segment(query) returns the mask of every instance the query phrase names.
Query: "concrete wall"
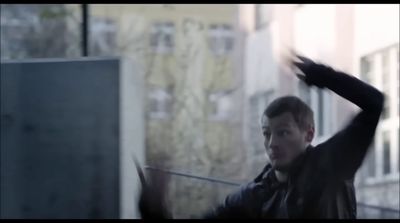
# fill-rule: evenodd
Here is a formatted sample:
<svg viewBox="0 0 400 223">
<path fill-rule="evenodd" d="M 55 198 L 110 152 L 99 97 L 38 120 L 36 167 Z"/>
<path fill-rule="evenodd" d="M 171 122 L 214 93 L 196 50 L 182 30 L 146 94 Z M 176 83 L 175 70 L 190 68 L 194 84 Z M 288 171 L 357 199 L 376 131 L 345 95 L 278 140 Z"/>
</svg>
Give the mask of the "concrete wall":
<svg viewBox="0 0 400 223">
<path fill-rule="evenodd" d="M 278 81 L 275 87 L 277 95 L 287 94 L 297 94 L 298 86 L 298 80 L 290 73 L 280 67 L 284 55 L 292 48 L 316 61 L 326 63 L 337 69 L 359 77 L 359 64 L 361 57 L 395 44 L 399 42 L 399 5 L 322 5 L 308 4 L 298 5 L 288 4 L 280 5 L 273 5 L 274 9 L 271 24 L 262 31 L 270 30 L 271 38 L 263 37 L 261 41 L 271 41 L 274 61 L 278 63 Z M 361 185 L 356 184 L 357 200 L 362 203 L 395 209 L 399 210 L 399 181 L 398 172 L 384 179 L 379 179 L 371 184 Z M 326 130 L 325 134 L 314 139 L 314 144 L 324 141 L 333 134 L 345 126 L 359 109 L 355 105 L 333 93 L 329 97 L 329 103 L 325 103 L 324 121 Z M 398 125 L 399 121 L 398 116 L 391 119 L 380 122 L 375 139 L 379 144 L 379 130 L 391 124 L 391 146 L 397 149 L 392 155 L 392 161 L 398 160 Z M 367 212 L 389 213 L 375 216 L 381 218 L 393 218 L 393 211 L 387 211 L 369 207 L 361 209 L 361 205 L 359 217 L 364 218 L 370 217 Z M 260 30 L 249 29 L 248 41 L 254 41 L 256 35 L 260 35 Z M 313 88 L 311 92 L 313 110 L 318 111 L 316 92 Z M 245 63 L 256 67 L 258 57 L 250 58 Z M 247 75 L 252 75 L 251 68 L 246 68 L 246 81 L 251 80 Z M 382 168 L 381 157 L 377 157 L 378 172 L 383 172 L 378 168 Z M 264 64 L 273 63 L 269 58 L 263 58 Z M 392 85 L 398 83 L 397 77 L 392 77 Z M 398 113 L 396 106 L 392 106 L 392 114 Z M 253 52 L 252 45 L 248 45 L 247 52 Z M 391 97 L 393 105 L 398 97 Z M 316 112 L 314 120 L 318 120 L 318 112 Z M 247 92 L 256 90 L 255 86 L 251 90 L 247 89 Z M 393 161 L 392 168 L 397 168 Z M 246 83 L 246 87 L 251 86 L 250 83 Z M 260 90 L 264 83 L 260 83 Z M 250 21 L 248 17 L 243 20 Z M 247 26 L 252 25 L 249 21 Z M 397 96 L 398 92 L 392 94 Z M 364 177 L 359 174 L 359 178 Z"/>
<path fill-rule="evenodd" d="M 141 217 L 137 208 L 137 203 L 140 189 L 139 178 L 132 157 L 134 156 L 143 168 L 145 161 L 145 136 L 144 127 L 145 123 L 144 112 L 144 100 L 143 95 L 144 89 L 143 74 L 134 61 L 128 58 L 123 58 L 120 63 L 121 72 L 120 77 L 120 159 L 120 218 L 126 219 L 139 218 Z"/>
<path fill-rule="evenodd" d="M 126 212 L 130 212 L 132 217 L 137 217 L 134 207 L 136 202 L 134 194 L 136 179 L 135 171 L 126 161 L 129 144 L 132 150 L 143 150 L 142 129 L 140 115 L 141 104 L 127 101 L 141 101 L 134 95 L 140 93 L 139 89 L 132 88 L 137 84 L 132 79 L 134 68 L 126 75 L 120 75 L 120 61 L 114 57 L 110 59 L 85 59 L 72 61 L 53 59 L 48 60 L 10 61 L 1 63 L 1 213 L 1 218 L 116 218 L 127 216 Z M 122 67 L 127 70 L 129 62 L 125 62 Z M 128 168 L 132 171 L 130 175 L 123 171 Z M 130 76 L 130 81 L 120 83 L 120 79 L 127 80 Z M 140 151 L 138 152 L 139 160 L 143 161 Z M 125 200 L 125 196 L 131 199 L 131 204 Z M 134 111 L 128 115 L 126 111 Z"/>
</svg>

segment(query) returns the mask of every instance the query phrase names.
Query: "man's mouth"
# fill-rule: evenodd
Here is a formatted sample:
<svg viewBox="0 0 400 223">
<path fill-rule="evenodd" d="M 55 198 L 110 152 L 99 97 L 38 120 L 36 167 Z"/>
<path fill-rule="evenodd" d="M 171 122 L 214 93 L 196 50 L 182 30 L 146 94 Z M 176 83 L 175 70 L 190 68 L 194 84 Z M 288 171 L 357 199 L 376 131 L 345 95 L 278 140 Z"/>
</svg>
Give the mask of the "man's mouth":
<svg viewBox="0 0 400 223">
<path fill-rule="evenodd" d="M 276 160 L 281 158 L 283 156 L 279 154 L 271 154 L 271 159 Z"/>
</svg>

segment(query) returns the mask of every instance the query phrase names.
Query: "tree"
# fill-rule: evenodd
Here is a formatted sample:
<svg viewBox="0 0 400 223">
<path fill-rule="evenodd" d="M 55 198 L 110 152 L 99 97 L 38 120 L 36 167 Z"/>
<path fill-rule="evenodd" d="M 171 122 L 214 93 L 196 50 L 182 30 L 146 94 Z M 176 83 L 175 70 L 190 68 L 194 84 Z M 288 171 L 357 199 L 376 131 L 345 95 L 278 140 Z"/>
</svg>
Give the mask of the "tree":
<svg viewBox="0 0 400 223">
<path fill-rule="evenodd" d="M 79 55 L 79 31 L 78 27 L 70 26 L 71 22 L 77 25 L 77 21 L 69 10 L 64 5 L 56 4 L 34 5 L 36 4 L 25 5 L 11 4 L 13 5 L 1 4 L 0 8 L 1 14 L 1 59 L 8 59 L 44 58 L 53 57 L 61 58 L 75 56 Z"/>
<path fill-rule="evenodd" d="M 240 136 L 241 122 L 235 122 L 230 116 L 225 120 L 212 121 L 212 105 L 209 98 L 216 91 L 221 94 L 214 94 L 215 98 L 224 97 L 233 99 L 234 94 L 240 86 L 235 86 L 229 81 L 232 77 L 232 70 L 229 66 L 231 62 L 228 55 L 214 55 L 210 52 L 205 23 L 197 18 L 185 17 L 173 26 L 166 21 L 157 24 L 165 28 L 164 32 L 152 31 L 152 26 L 155 30 L 158 26 L 153 24 L 144 16 L 130 14 L 131 22 L 127 23 L 122 16 L 114 22 L 120 25 L 118 51 L 122 55 L 133 58 L 137 62 L 144 73 L 146 85 L 146 95 L 150 95 L 153 90 L 161 89 L 169 95 L 168 103 L 171 107 L 165 118 L 153 118 L 150 110 L 151 102 L 146 98 L 147 103 L 146 118 L 146 155 L 148 165 L 168 169 L 172 169 L 203 176 L 211 176 L 240 181 L 245 180 L 245 170 L 243 163 L 245 156 Z M 168 200 L 174 217 L 179 218 L 195 217 L 209 209 L 223 198 L 233 187 L 179 177 L 171 176 L 169 181 Z M 173 30 L 173 39 L 170 35 L 169 29 Z M 168 7 L 163 10 L 176 10 Z M 143 10 L 152 10 L 148 8 Z"/>
</svg>

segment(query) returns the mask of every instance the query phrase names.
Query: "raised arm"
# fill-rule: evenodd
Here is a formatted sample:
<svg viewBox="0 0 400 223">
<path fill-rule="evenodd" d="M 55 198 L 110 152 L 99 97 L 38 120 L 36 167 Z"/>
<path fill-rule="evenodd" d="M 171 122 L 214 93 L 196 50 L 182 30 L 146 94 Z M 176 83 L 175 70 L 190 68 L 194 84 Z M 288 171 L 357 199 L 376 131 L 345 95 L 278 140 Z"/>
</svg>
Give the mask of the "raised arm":
<svg viewBox="0 0 400 223">
<path fill-rule="evenodd" d="M 340 131 L 320 146 L 322 155 L 326 157 L 327 163 L 335 172 L 339 177 L 347 179 L 352 178 L 361 164 L 374 137 L 379 118 L 383 108 L 384 98 L 383 94 L 375 88 L 350 75 L 343 72 L 336 71 L 330 67 L 320 64 L 315 63 L 307 58 L 298 56 L 301 62 L 294 62 L 294 65 L 298 67 L 305 75 L 297 75 L 309 85 L 314 85 L 320 88 L 327 88 L 358 106 L 361 110 L 344 129 Z"/>
</svg>

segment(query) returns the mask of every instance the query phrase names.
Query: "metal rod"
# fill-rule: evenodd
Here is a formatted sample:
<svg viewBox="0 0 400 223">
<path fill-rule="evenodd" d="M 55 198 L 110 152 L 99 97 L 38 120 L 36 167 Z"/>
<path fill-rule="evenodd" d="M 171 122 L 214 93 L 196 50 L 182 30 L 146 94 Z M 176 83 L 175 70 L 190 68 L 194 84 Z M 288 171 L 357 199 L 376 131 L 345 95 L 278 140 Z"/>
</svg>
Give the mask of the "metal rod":
<svg viewBox="0 0 400 223">
<path fill-rule="evenodd" d="M 145 168 L 146 170 L 163 172 L 166 173 L 173 175 L 181 176 L 191 178 L 202 180 L 229 185 L 236 186 L 240 186 L 240 184 L 235 182 L 225 181 L 227 180 L 221 180 L 213 178 L 207 177 L 197 176 L 185 173 L 162 169 L 149 166 L 145 166 Z M 357 202 L 357 205 L 368 208 L 378 209 L 382 211 L 394 212 L 399 213 L 400 210 L 372 205 L 361 203 Z"/>
<path fill-rule="evenodd" d="M 240 186 L 240 184 L 239 183 L 222 180 L 217 179 L 208 177 L 197 176 L 189 174 L 179 172 L 168 170 L 161 169 L 153 167 L 147 166 L 144 168 L 153 171 L 158 171 L 167 173 L 172 175 L 176 175 L 191 178 L 198 179 L 212 182 L 235 186 Z"/>
<path fill-rule="evenodd" d="M 88 14 L 88 4 L 81 4 L 82 10 L 82 32 L 81 30 L 82 38 L 82 56 L 86 57 L 87 55 L 88 57 L 88 35 L 89 31 L 88 22 L 89 21 Z"/>
<path fill-rule="evenodd" d="M 382 207 L 374 205 L 367 204 L 363 203 L 357 203 L 357 205 L 368 208 L 378 209 L 384 211 L 393 212 L 400 213 L 400 210 L 397 210 L 392 208 Z"/>
</svg>

